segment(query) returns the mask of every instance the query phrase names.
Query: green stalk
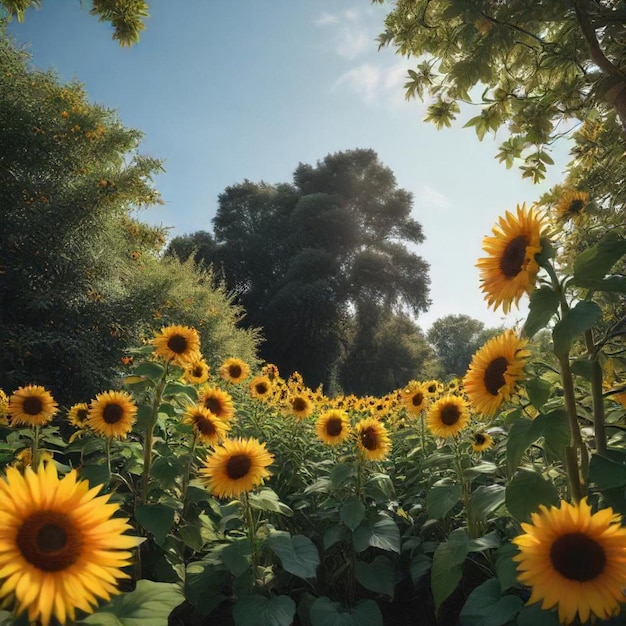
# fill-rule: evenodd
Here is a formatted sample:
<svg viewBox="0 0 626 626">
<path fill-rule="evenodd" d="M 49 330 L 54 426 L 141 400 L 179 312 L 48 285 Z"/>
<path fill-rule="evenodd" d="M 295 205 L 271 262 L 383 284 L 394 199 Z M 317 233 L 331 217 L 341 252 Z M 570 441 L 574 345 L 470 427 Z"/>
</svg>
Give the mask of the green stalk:
<svg viewBox="0 0 626 626">
<path fill-rule="evenodd" d="M 246 523 L 251 552 L 251 565 L 253 577 L 253 583 L 256 588 L 257 585 L 257 572 L 259 564 L 259 556 L 257 548 L 256 535 L 256 525 L 252 508 L 250 504 L 247 492 L 243 492 L 241 500 L 242 506 L 244 510 L 244 518 Z"/>
<path fill-rule="evenodd" d="M 34 471 L 38 471 L 39 459 L 39 448 L 40 426 L 35 424 L 34 429 L 34 434 L 32 442 L 32 454 L 31 465 Z"/>
<path fill-rule="evenodd" d="M 479 536 L 471 513 L 470 504 L 470 493 L 469 484 L 463 474 L 463 470 L 461 460 L 461 447 L 456 436 L 453 439 L 453 443 L 455 455 L 455 467 L 458 481 L 462 488 L 462 494 L 464 506 L 468 523 L 468 530 L 470 538 L 473 539 Z"/>
<path fill-rule="evenodd" d="M 585 334 L 586 347 L 591 360 L 591 377 L 592 407 L 596 447 L 596 451 L 600 454 L 606 454 L 607 450 L 607 439 L 605 425 L 604 403 L 602 391 L 603 376 L 602 369 L 598 361 L 597 354 L 595 347 L 592 330 L 587 330 Z"/>
<path fill-rule="evenodd" d="M 111 437 L 107 437 L 105 441 L 105 451 L 107 467 L 109 479 L 110 480 L 112 476 L 111 463 Z"/>
<path fill-rule="evenodd" d="M 149 479 L 152 462 L 152 454 L 154 431 L 158 418 L 158 412 L 161 402 L 162 394 L 166 384 L 169 363 L 167 363 L 154 395 L 150 419 L 146 432 L 144 444 L 144 462 L 142 478 L 142 489 L 141 500 L 142 504 L 146 504 L 148 497 Z"/>
<path fill-rule="evenodd" d="M 183 478 L 182 490 L 183 518 L 187 511 L 188 504 L 187 501 L 187 496 L 191 472 L 193 466 L 196 443 L 197 443 L 197 435 L 195 431 L 194 432 L 189 452 L 189 460 L 187 465 L 185 474 Z"/>
</svg>

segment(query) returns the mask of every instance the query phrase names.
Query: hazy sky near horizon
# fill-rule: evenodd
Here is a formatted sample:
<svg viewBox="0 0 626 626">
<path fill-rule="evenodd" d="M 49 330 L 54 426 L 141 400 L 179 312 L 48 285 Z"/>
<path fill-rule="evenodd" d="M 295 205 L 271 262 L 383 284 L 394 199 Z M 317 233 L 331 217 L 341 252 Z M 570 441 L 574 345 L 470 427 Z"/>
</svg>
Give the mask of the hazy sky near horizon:
<svg viewBox="0 0 626 626">
<path fill-rule="evenodd" d="M 558 148 L 546 182 L 536 186 L 521 178 L 518 168 L 508 170 L 494 158 L 502 135 L 479 142 L 473 130 L 463 128 L 463 119 L 441 132 L 422 120 L 428 103 L 405 101 L 403 83 L 417 61 L 396 55 L 392 48 L 379 50 L 376 38 L 392 5 L 373 5 L 365 0 L 187 0 L 184 5 L 168 0 L 151 0 L 151 16 L 138 45 L 124 49 L 111 39 L 111 26 L 98 22 L 78 0 L 44 0 L 42 8 L 27 11 L 24 23 L 11 22 L 8 33 L 31 53 L 34 67 L 55 70 L 62 80 L 82 82 L 91 101 L 116 110 L 124 125 L 144 132 L 141 152 L 164 160 L 165 172 L 154 180 L 166 204 L 142 212 L 139 219 L 169 227 L 169 237 L 211 229 L 219 192 L 245 179 L 270 183 L 289 182 L 298 163 L 315 163 L 331 152 L 370 147 L 395 174 L 398 185 L 414 194 L 413 217 L 422 224 L 426 240 L 417 251 L 430 265 L 432 308 L 417 320 L 424 331 L 444 315 L 467 314 L 491 326 L 512 325 L 523 316 L 515 310 L 508 317 L 488 309 L 480 291 L 476 260 L 482 255 L 481 242 L 506 210 L 513 211 L 518 203 L 531 203 L 560 179 L 567 159 L 565 147 Z M 477 113 L 474 109 L 461 114 L 465 120 Z"/>
</svg>

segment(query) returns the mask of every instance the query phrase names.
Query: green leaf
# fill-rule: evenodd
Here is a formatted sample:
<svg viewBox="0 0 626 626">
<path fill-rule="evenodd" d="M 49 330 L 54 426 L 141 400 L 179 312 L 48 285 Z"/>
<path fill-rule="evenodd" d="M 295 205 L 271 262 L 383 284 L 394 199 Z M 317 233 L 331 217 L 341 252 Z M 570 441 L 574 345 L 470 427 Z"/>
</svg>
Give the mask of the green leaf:
<svg viewBox="0 0 626 626">
<path fill-rule="evenodd" d="M 110 481 L 111 475 L 108 467 L 105 462 L 98 464 L 91 464 L 83 465 L 80 469 L 80 476 L 82 480 L 87 480 L 92 488 L 98 485 L 108 485 Z"/>
<path fill-rule="evenodd" d="M 587 301 L 580 301 L 563 316 L 555 325 L 552 333 L 555 355 L 560 358 L 568 356 L 573 340 L 582 335 L 585 331 L 590 329 L 602 316 L 602 312 L 599 306 L 595 302 Z"/>
<path fill-rule="evenodd" d="M 203 547 L 205 542 L 202 536 L 201 530 L 196 524 L 187 524 L 178 529 L 178 534 L 183 541 L 184 544 L 195 551 L 200 551 Z"/>
<path fill-rule="evenodd" d="M 339 524 L 334 524 L 336 525 L 331 526 L 325 531 L 323 539 L 323 546 L 325 551 L 327 550 L 336 543 L 342 540 L 347 539 L 346 534 L 347 532 L 344 526 Z"/>
<path fill-rule="evenodd" d="M 519 521 L 529 522 L 532 513 L 536 512 L 541 504 L 548 506 L 560 504 L 558 493 L 553 483 L 544 479 L 539 473 L 530 470 L 520 469 L 506 486 L 506 505 L 509 513 Z"/>
<path fill-rule="evenodd" d="M 362 586 L 371 591 L 389 596 L 393 600 L 395 585 L 395 573 L 393 565 L 390 560 L 379 554 L 370 564 L 359 560 L 356 564 L 355 576 L 357 580 Z"/>
<path fill-rule="evenodd" d="M 179 477 L 183 475 L 184 465 L 177 456 L 172 455 L 167 457 L 157 457 L 154 461 L 150 470 L 151 476 L 155 478 L 163 489 L 170 489 L 176 486 Z"/>
<path fill-rule="evenodd" d="M 233 614 L 235 626 L 289 626 L 293 623 L 293 619 L 296 611 L 296 606 L 294 600 L 289 597 L 284 595 L 268 598 L 258 594 L 252 594 L 241 597 L 236 603 L 233 608 Z"/>
<path fill-rule="evenodd" d="M 616 232 L 610 231 L 604 238 L 597 243 L 581 253 L 575 258 L 573 277 L 575 284 L 582 287 L 593 287 L 594 282 L 604 277 L 618 260 L 626 254 L 626 240 L 621 238 Z"/>
<path fill-rule="evenodd" d="M 212 563 L 195 562 L 188 566 L 185 578 L 185 596 L 190 603 L 194 606 L 195 610 L 204 615 L 210 614 L 227 597 L 220 591 L 226 587 L 226 578 L 231 575 Z"/>
<path fill-rule="evenodd" d="M 559 297 L 557 293 L 549 287 L 544 286 L 533 291 L 530 296 L 529 301 L 529 313 L 521 332 L 522 336 L 530 338 L 536 334 L 541 329 L 546 327 L 557 311 L 559 306 Z"/>
<path fill-rule="evenodd" d="M 617 488 L 621 488 L 626 486 L 626 463 L 597 454 L 593 454 L 590 459 L 589 474 L 589 479 L 600 491 Z"/>
<path fill-rule="evenodd" d="M 529 399 L 531 403 L 537 410 L 541 411 L 544 404 L 550 397 L 552 390 L 552 385 L 547 381 L 541 378 L 538 377 L 529 379 L 523 384 L 528 394 Z"/>
<path fill-rule="evenodd" d="M 340 517 L 342 522 L 353 531 L 358 527 L 365 517 L 365 507 L 361 501 L 357 496 L 353 495 L 352 494 L 340 508 Z"/>
<path fill-rule="evenodd" d="M 542 431 L 544 439 L 543 448 L 550 463 L 558 460 L 563 461 L 565 454 L 565 447 L 570 444 L 571 433 L 568 415 L 564 408 L 557 408 L 545 414 L 541 414 L 534 420 L 536 428 Z"/>
<path fill-rule="evenodd" d="M 135 517 L 138 523 L 147 531 L 153 535 L 157 544 L 161 544 L 173 527 L 175 515 L 175 510 L 163 504 L 149 504 L 138 506 L 135 510 Z"/>
<path fill-rule="evenodd" d="M 137 366 L 134 371 L 134 374 L 138 376 L 145 376 L 154 382 L 157 382 L 162 376 L 164 372 L 164 368 L 161 364 L 151 361 L 144 361 Z"/>
<path fill-rule="evenodd" d="M 333 602 L 326 596 L 317 598 L 311 607 L 310 616 L 311 626 L 383 626 L 383 619 L 382 614 L 378 605 L 374 600 L 368 599 L 358 601 L 354 607 L 349 609 L 344 607 L 338 602 Z"/>
<path fill-rule="evenodd" d="M 373 547 L 392 552 L 400 553 L 401 545 L 400 531 L 396 523 L 389 517 L 383 513 L 379 513 L 378 517 L 373 524 L 365 520 L 353 533 L 353 545 L 356 551 L 360 552 L 364 550 L 368 547 Z"/>
<path fill-rule="evenodd" d="M 410 573 L 413 583 L 415 584 L 426 574 L 431 570 L 432 564 L 432 559 L 424 554 L 419 554 L 412 558 L 410 565 Z"/>
<path fill-rule="evenodd" d="M 503 505 L 505 500 L 505 490 L 504 486 L 495 484 L 489 485 L 482 485 L 476 488 L 471 495 L 469 509 L 472 516 L 473 520 L 486 523 L 491 518 L 491 514 Z"/>
<path fill-rule="evenodd" d="M 166 384 L 162 394 L 163 398 L 170 398 L 181 394 L 193 402 L 197 401 L 197 390 L 191 385 L 186 385 L 176 381 L 171 381 Z"/>
<path fill-rule="evenodd" d="M 297 535 L 291 536 L 288 532 L 282 531 L 274 531 L 269 534 L 265 541 L 265 545 L 275 553 L 280 559 L 283 569 L 292 574 L 304 579 L 312 579 L 316 577 L 316 573 L 320 560 L 318 552 L 316 547 L 311 540 L 303 535 Z"/>
<path fill-rule="evenodd" d="M 79 622 L 93 626 L 167 626 L 169 616 L 172 610 L 183 602 L 185 598 L 179 586 L 175 584 L 150 581 L 146 580 L 139 580 L 134 591 L 115 596 L 111 602 L 99 608 L 96 612 Z"/>
<path fill-rule="evenodd" d="M 496 574 L 499 582 L 502 593 L 511 587 L 519 585 L 517 578 L 517 562 L 512 559 L 518 552 L 517 548 L 514 544 L 508 543 L 500 547 L 497 552 L 495 567 Z"/>
<path fill-rule="evenodd" d="M 354 464 L 344 463 L 340 463 L 334 467 L 329 476 L 333 488 L 337 489 L 341 489 L 345 483 L 356 475 Z"/>
<path fill-rule="evenodd" d="M 437 485 L 432 487 L 428 492 L 426 498 L 426 507 L 430 518 L 439 519 L 443 519 L 461 499 L 462 495 L 462 486 L 455 484 L 449 485 Z"/>
<path fill-rule="evenodd" d="M 469 538 L 463 529 L 456 529 L 450 535 L 447 540 L 438 546 L 434 553 L 431 574 L 431 586 L 437 613 L 442 604 L 456 588 L 462 577 L 462 565 L 469 551 Z"/>
<path fill-rule="evenodd" d="M 507 460 L 508 470 L 511 475 L 517 469 L 524 454 L 528 447 L 538 439 L 543 433 L 541 429 L 541 422 L 535 426 L 535 421 L 523 418 L 516 418 L 513 422 L 508 434 L 507 441 Z"/>
<path fill-rule="evenodd" d="M 275 512 L 289 517 L 293 515 L 293 510 L 287 505 L 280 501 L 279 497 L 270 487 L 263 487 L 256 491 L 248 494 L 248 500 L 252 508 L 259 510 Z"/>
<path fill-rule="evenodd" d="M 543 610 L 539 605 L 535 604 L 534 605 L 526 606 L 522 609 L 517 618 L 517 626 L 561 626 L 556 612 L 553 611 Z"/>
<path fill-rule="evenodd" d="M 235 576 L 239 576 L 251 567 L 251 549 L 249 540 L 240 540 L 224 546 L 219 552 L 219 557 L 229 571 Z"/>
<path fill-rule="evenodd" d="M 522 599 L 513 595 L 502 595 L 499 582 L 496 578 L 491 578 L 474 589 L 467 599 L 460 613 L 461 622 L 466 626 L 502 626 L 512 620 L 520 611 L 524 603 Z"/>
</svg>

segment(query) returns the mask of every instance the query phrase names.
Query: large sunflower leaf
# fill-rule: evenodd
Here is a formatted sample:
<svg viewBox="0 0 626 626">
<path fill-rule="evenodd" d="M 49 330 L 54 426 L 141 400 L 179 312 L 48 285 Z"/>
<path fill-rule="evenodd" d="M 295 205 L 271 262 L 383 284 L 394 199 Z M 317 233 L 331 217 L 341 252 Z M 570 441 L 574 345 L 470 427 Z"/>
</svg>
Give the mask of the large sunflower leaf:
<svg viewBox="0 0 626 626">
<path fill-rule="evenodd" d="M 510 622 L 520 611 L 524 603 L 522 599 L 513 595 L 502 595 L 499 582 L 496 578 L 491 578 L 480 585 L 469 595 L 460 615 L 462 623 L 467 626 L 502 626 Z"/>
<path fill-rule="evenodd" d="M 172 528 L 174 523 L 175 515 L 175 509 L 162 504 L 149 504 L 138 506 L 135 510 L 135 518 L 142 527 L 153 535 L 157 544 L 161 544 Z"/>
<path fill-rule="evenodd" d="M 383 513 L 379 513 L 378 518 L 372 523 L 366 520 L 353 532 L 353 546 L 357 552 L 361 552 L 369 547 L 373 547 L 392 552 L 400 553 L 401 540 L 398 526 L 392 519 Z"/>
<path fill-rule="evenodd" d="M 382 614 L 378 605 L 373 599 L 360 600 L 352 609 L 347 609 L 338 602 L 334 602 L 326 597 L 320 597 L 315 600 L 311 607 L 310 615 L 310 619 L 312 626 L 383 626 L 383 621 Z"/>
<path fill-rule="evenodd" d="M 506 487 L 506 506 L 510 514 L 520 521 L 529 522 L 532 513 L 536 512 L 541 504 L 548 506 L 553 505 L 558 505 L 559 501 L 558 493 L 553 483 L 544 479 L 539 473 L 525 469 L 518 471 Z"/>
<path fill-rule="evenodd" d="M 364 519 L 365 515 L 365 507 L 359 498 L 353 495 L 346 499 L 340 509 L 340 517 L 342 522 L 349 528 L 354 531 Z"/>
<path fill-rule="evenodd" d="M 441 605 L 456 588 L 462 577 L 462 565 L 469 551 L 469 538 L 463 529 L 456 529 L 451 533 L 446 541 L 440 544 L 434 552 L 431 573 L 431 586 L 437 612 Z"/>
<path fill-rule="evenodd" d="M 310 539 L 302 535 L 297 535 L 291 536 L 288 532 L 282 531 L 274 531 L 266 538 L 265 545 L 268 547 L 278 556 L 284 569 L 288 572 L 304 579 L 311 579 L 316 577 L 316 573 L 320 560 L 318 552 L 316 547 Z"/>
<path fill-rule="evenodd" d="M 534 604 L 535 605 L 526 606 L 522 609 L 517 618 L 517 626 L 561 626 L 557 615 L 554 611 L 543 610 L 540 605 Z"/>
<path fill-rule="evenodd" d="M 610 271 L 613 266 L 622 256 L 626 255 L 626 240 L 621 238 L 614 232 L 609 232 L 604 238 L 594 245 L 584 251 L 576 257 L 574 264 L 574 271 L 573 276 L 575 284 L 584 287 L 590 287 L 595 288 L 595 283 L 603 278 Z"/>
<path fill-rule="evenodd" d="M 293 516 L 293 510 L 281 501 L 277 493 L 268 487 L 262 487 L 256 491 L 248 494 L 248 500 L 252 508 L 263 511 L 271 511 L 282 515 L 289 516 Z"/>
<path fill-rule="evenodd" d="M 393 564 L 390 560 L 379 554 L 371 563 L 360 561 L 356 563 L 355 575 L 357 580 L 362 586 L 371 591 L 387 595 L 391 599 L 393 599 L 396 580 Z"/>
<path fill-rule="evenodd" d="M 507 440 L 507 461 L 509 473 L 513 473 L 518 467 L 527 448 L 541 436 L 543 435 L 542 422 L 538 422 L 524 418 L 516 418 L 512 423 Z"/>
<path fill-rule="evenodd" d="M 545 286 L 533 291 L 529 300 L 529 314 L 523 326 L 521 333 L 523 337 L 531 338 L 540 330 L 546 326 L 553 317 L 557 310 L 560 302 L 558 294 L 549 287 Z"/>
<path fill-rule="evenodd" d="M 426 499 L 426 507 L 428 512 L 429 518 L 438 519 L 443 519 L 461 499 L 462 493 L 462 486 L 455 484 L 448 485 L 435 485 L 428 491 Z"/>
<path fill-rule="evenodd" d="M 289 626 L 293 623 L 293 619 L 296 611 L 296 606 L 294 601 L 288 596 L 282 595 L 269 598 L 256 594 L 241 597 L 236 603 L 233 608 L 233 615 L 236 626 Z"/>
<path fill-rule="evenodd" d="M 156 582 L 147 580 L 139 580 L 134 591 L 116 596 L 107 604 L 99 608 L 96 612 L 79 622 L 93 626 L 167 626 L 169 616 L 173 609 L 184 601 L 183 593 L 177 584 Z"/>
<path fill-rule="evenodd" d="M 563 316 L 555 325 L 553 329 L 552 334 L 555 355 L 559 358 L 564 358 L 569 354 L 570 348 L 573 340 L 591 328 L 602 316 L 602 311 L 598 305 L 594 302 L 588 301 L 580 301 Z"/>
</svg>

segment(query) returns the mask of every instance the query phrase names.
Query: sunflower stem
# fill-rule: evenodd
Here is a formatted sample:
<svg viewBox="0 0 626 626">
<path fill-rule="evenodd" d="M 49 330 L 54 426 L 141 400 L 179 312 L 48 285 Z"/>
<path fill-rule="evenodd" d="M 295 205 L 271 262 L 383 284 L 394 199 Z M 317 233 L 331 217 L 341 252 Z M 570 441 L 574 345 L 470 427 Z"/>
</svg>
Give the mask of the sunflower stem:
<svg viewBox="0 0 626 626">
<path fill-rule="evenodd" d="M 471 540 L 479 536 L 471 511 L 470 504 L 470 495 L 469 482 L 464 478 L 461 456 L 461 449 L 460 442 L 455 435 L 453 438 L 453 443 L 455 455 L 455 467 L 457 475 L 457 479 L 462 488 L 462 496 L 468 524 L 468 531 Z"/>
<path fill-rule="evenodd" d="M 164 370 L 154 395 L 149 423 L 146 430 L 146 434 L 144 444 L 144 462 L 142 480 L 142 489 L 141 500 L 142 504 L 146 504 L 148 499 L 149 480 L 152 462 L 152 454 L 154 431 L 158 417 L 158 410 L 160 406 L 163 392 L 166 384 L 168 371 L 169 361 L 165 366 Z"/>
<path fill-rule="evenodd" d="M 188 508 L 187 496 L 191 472 L 193 466 L 195 450 L 197 441 L 197 435 L 195 431 L 194 432 L 189 452 L 189 458 L 185 474 L 183 478 L 182 490 L 183 518 L 186 515 Z"/>
<path fill-rule="evenodd" d="M 599 363 L 593 336 L 593 332 L 591 329 L 585 332 L 585 340 L 592 367 L 591 374 L 591 385 L 592 407 L 594 426 L 596 451 L 600 454 L 604 455 L 607 451 L 607 441 L 605 425 L 604 400 L 602 393 L 603 376 L 602 369 Z"/>
<path fill-rule="evenodd" d="M 246 523 L 251 553 L 251 564 L 254 588 L 257 586 L 257 572 L 259 564 L 259 557 L 257 549 L 256 534 L 256 525 L 253 512 L 249 500 L 247 492 L 243 492 L 241 501 L 244 511 L 244 516 Z"/>
<path fill-rule="evenodd" d="M 34 429 L 34 434 L 32 442 L 32 454 L 31 465 L 34 471 L 37 471 L 39 463 L 39 448 L 40 426 L 35 424 Z"/>
<path fill-rule="evenodd" d="M 111 461 L 111 437 L 106 437 L 105 442 L 105 451 L 107 468 L 109 480 L 110 481 L 112 476 Z"/>
</svg>

